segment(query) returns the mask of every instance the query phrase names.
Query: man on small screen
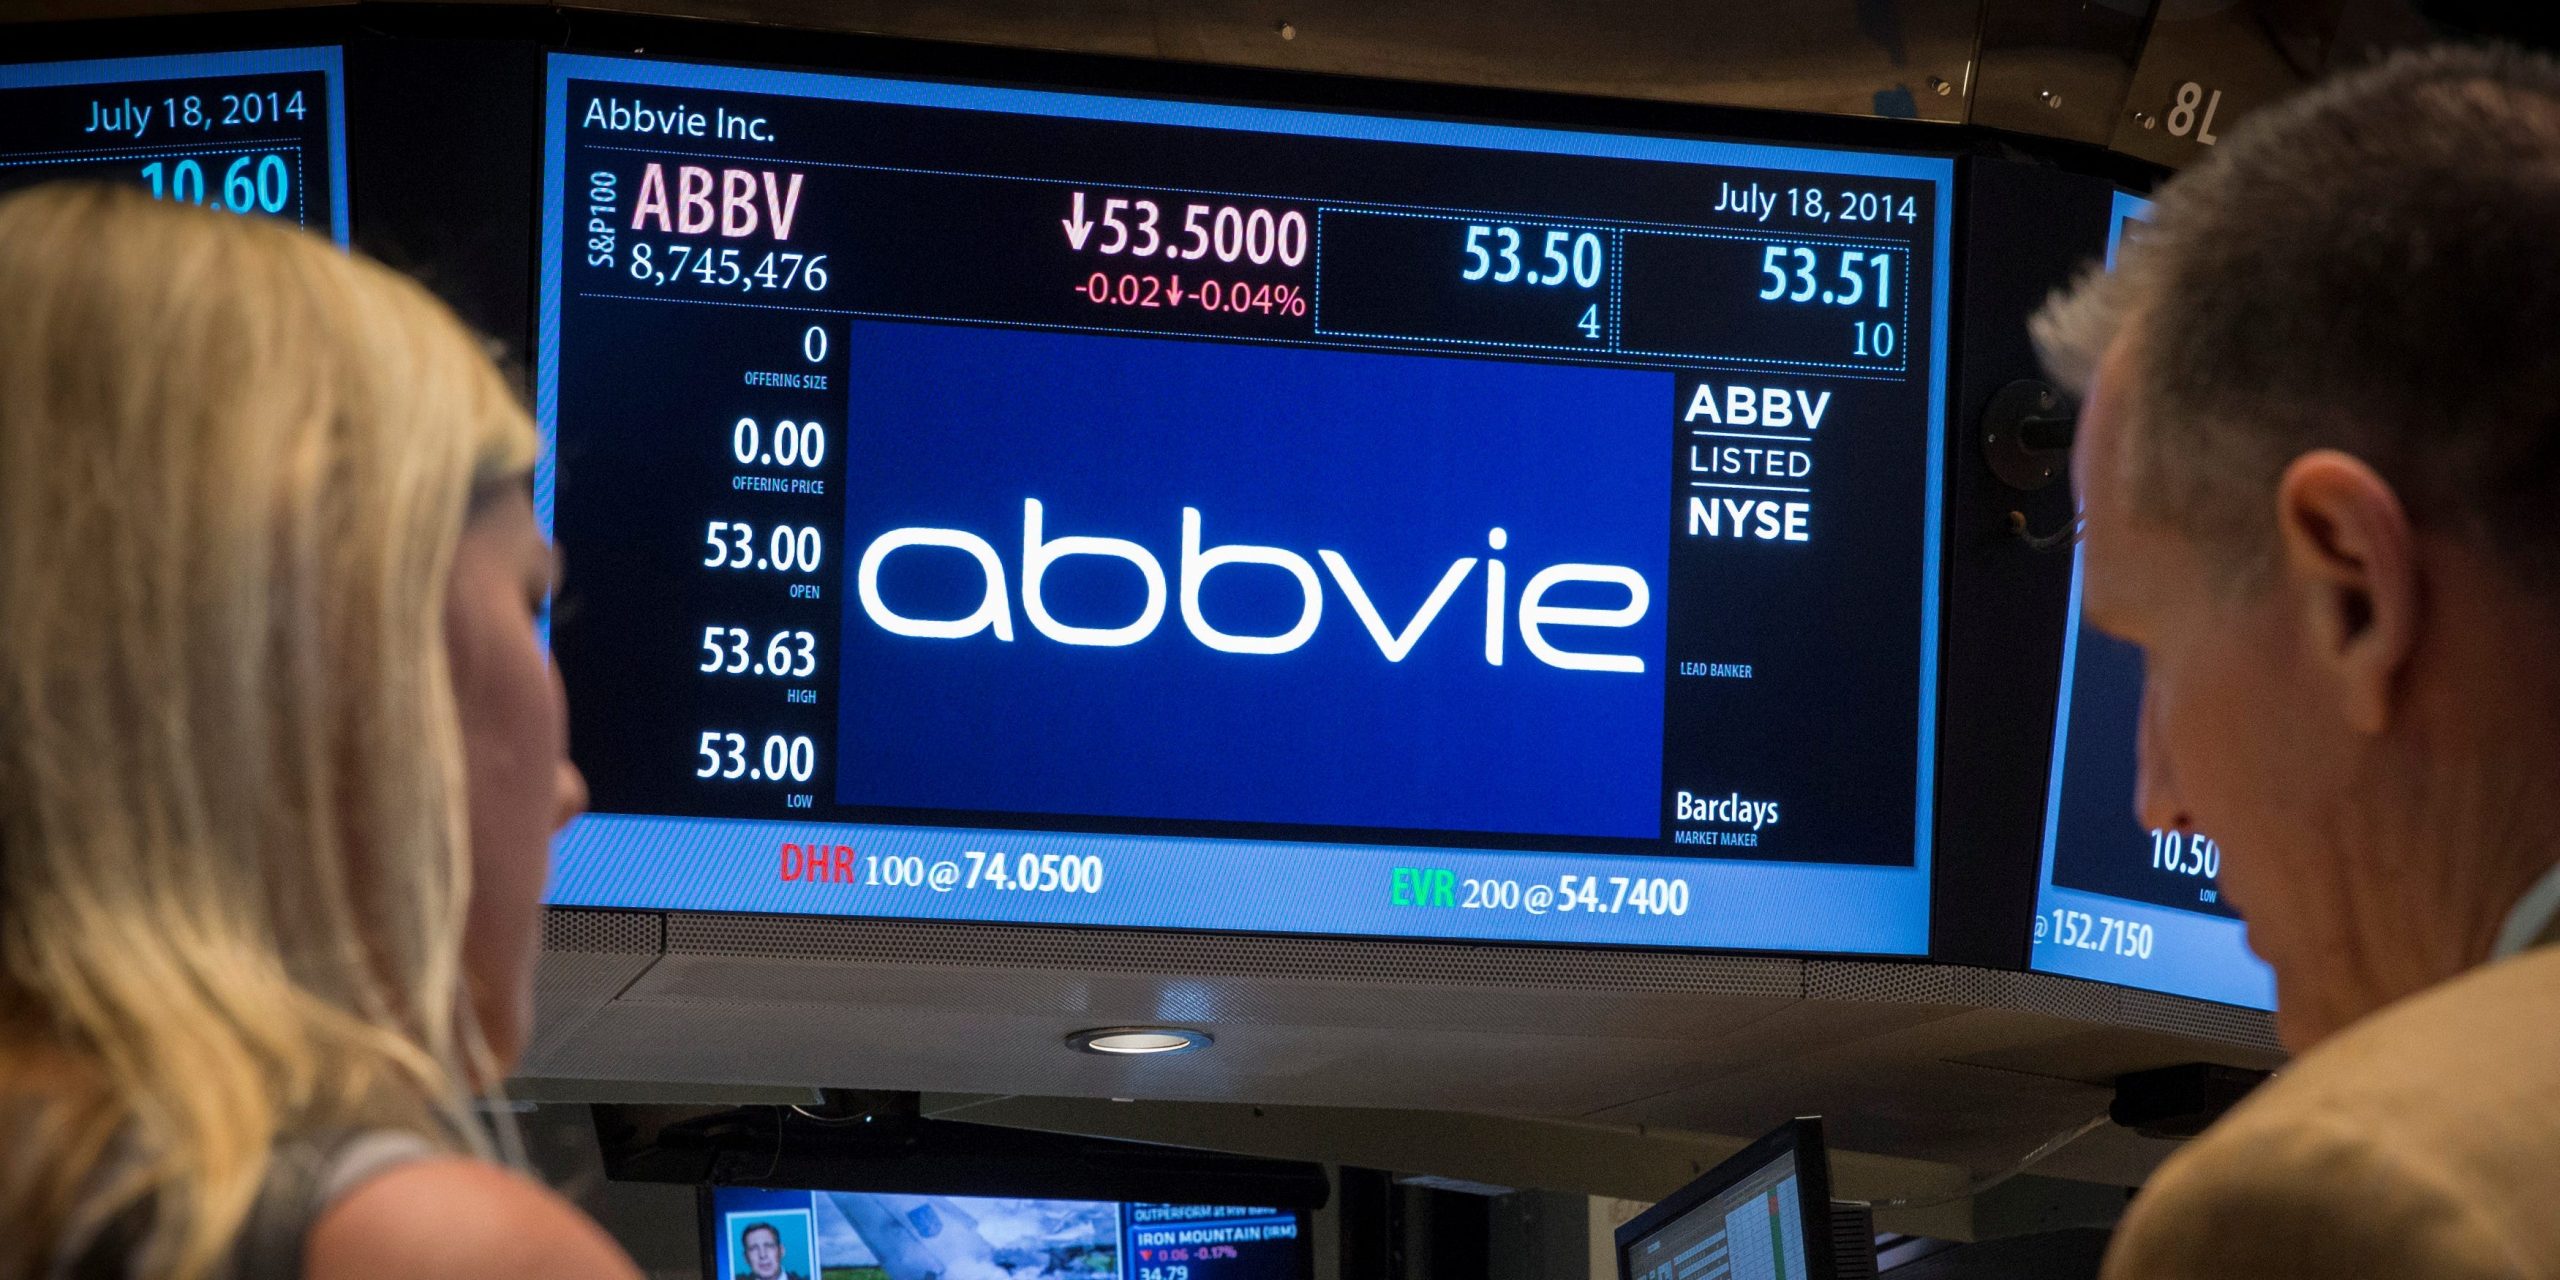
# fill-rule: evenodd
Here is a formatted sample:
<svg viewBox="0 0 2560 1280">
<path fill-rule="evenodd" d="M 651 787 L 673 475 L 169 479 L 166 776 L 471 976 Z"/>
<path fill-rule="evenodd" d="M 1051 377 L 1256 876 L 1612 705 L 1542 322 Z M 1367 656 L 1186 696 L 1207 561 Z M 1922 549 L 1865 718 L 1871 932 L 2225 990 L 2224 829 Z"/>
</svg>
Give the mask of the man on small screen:
<svg viewBox="0 0 2560 1280">
<path fill-rule="evenodd" d="M 2145 650 L 2135 806 L 2145 826 L 2210 830 L 2223 845 L 2222 886 L 2278 981 L 2277 1029 L 2296 1062 L 2158 1171 L 2131 1207 L 2110 1248 L 2106 1280 L 2281 1280 L 2286 1277 L 2511 1278 L 2560 1276 L 2560 643 L 2560 62 L 2512 50 L 2451 48 L 2401 55 L 2255 115 L 2162 190 L 2144 234 L 2122 247 L 2115 276 L 2089 278 L 2037 318 L 2047 368 L 2084 396 L 2073 470 L 2085 517 L 2083 603 L 2088 620 Z"/>
<path fill-rule="evenodd" d="M 805 1276 L 795 1272 L 785 1272 L 783 1243 L 779 1230 L 771 1223 L 755 1222 L 742 1229 L 739 1248 L 749 1270 L 737 1280 L 806 1280 Z"/>
</svg>

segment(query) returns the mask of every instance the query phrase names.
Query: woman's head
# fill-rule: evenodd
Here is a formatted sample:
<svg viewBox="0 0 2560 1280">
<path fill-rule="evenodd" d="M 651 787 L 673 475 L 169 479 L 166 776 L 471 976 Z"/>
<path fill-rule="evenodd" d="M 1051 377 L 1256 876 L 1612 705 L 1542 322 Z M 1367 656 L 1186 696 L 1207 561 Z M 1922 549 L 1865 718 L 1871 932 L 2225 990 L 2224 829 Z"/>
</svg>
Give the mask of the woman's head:
<svg viewBox="0 0 2560 1280">
<path fill-rule="evenodd" d="M 182 1271 L 218 1247 L 248 1203 L 275 1133 L 300 1126 L 381 1123 L 456 1130 L 465 1083 L 509 1064 L 521 1044 L 547 835 L 582 797 L 563 757 L 563 712 L 532 621 L 549 572 L 525 485 L 537 439 L 510 387 L 453 315 L 410 281 L 282 225 L 176 208 L 116 188 L 57 186 L 0 200 L 0 1004 L 12 1021 L 0 1040 L 40 1043 L 90 1089 L 85 1109 L 48 1118 L 76 1146 L 114 1140 L 143 1157 L 122 1196 L 152 1196 L 166 1262 Z"/>
</svg>

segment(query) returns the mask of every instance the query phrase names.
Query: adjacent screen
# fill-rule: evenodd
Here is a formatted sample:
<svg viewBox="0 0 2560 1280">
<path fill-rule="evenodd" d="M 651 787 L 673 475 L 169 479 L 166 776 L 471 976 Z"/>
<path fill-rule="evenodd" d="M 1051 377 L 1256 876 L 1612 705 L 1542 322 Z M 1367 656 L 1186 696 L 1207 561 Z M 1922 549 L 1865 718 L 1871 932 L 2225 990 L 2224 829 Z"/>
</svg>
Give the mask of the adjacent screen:
<svg viewBox="0 0 2560 1280">
<path fill-rule="evenodd" d="M 723 1187 L 711 1191 L 708 1224 L 713 1280 L 1304 1280 L 1313 1273 L 1303 1214 L 1274 1208 L 928 1196 L 862 1192 L 786 1191 Z"/>
<path fill-rule="evenodd" d="M 1616 1230 L 1617 1280 L 1831 1280 L 1841 1274 L 1875 1274 L 1872 1253 L 1864 1240 L 1856 1257 L 1841 1258 L 1836 1247 L 1828 1165 L 1818 1117 L 1800 1117 L 1777 1129 L 1685 1185 Z"/>
<path fill-rule="evenodd" d="M 1625 1254 L 1627 1280 L 1803 1280 L 1808 1276 L 1799 1181 L 1792 1151 L 1755 1170 L 1704 1203 L 1627 1247 Z"/>
<path fill-rule="evenodd" d="M 536 496 L 574 568 L 553 629 L 596 810 L 563 837 L 553 901 L 581 905 L 1902 954 L 1927 950 L 1949 160 L 560 55 L 550 58 L 538 401 L 558 459 Z"/>
<path fill-rule="evenodd" d="M 344 242 L 348 238 L 340 50 L 330 47 L 0 66 L 0 194 L 51 180 L 78 179 L 134 183 L 161 197 L 228 211 L 281 217 Z"/>
<path fill-rule="evenodd" d="M 2147 830 L 2134 818 L 2135 757 L 2143 678 L 2141 652 L 2082 623 L 2080 563 L 2075 555 L 2053 767 L 2051 771 L 2032 968 L 2259 1009 L 2274 1008 L 2273 972 L 2247 949 L 2242 922 L 2219 898 L 2220 848 L 2204 833 Z M 2148 209 L 2147 201 L 2118 193 L 2109 242 L 2109 257 Z"/>
</svg>

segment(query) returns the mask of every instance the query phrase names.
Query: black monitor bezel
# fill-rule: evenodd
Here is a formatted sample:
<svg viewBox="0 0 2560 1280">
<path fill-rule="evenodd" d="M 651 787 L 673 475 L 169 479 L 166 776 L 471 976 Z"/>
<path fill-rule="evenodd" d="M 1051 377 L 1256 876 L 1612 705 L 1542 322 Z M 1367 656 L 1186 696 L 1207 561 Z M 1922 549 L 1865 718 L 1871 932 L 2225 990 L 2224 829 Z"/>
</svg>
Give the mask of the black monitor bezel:
<svg viewBox="0 0 2560 1280">
<path fill-rule="evenodd" d="M 1629 1258 L 1632 1248 L 1783 1155 L 1793 1155 L 1799 1184 L 1798 1207 L 1808 1274 L 1815 1280 L 1835 1280 L 1831 1230 L 1831 1182 L 1820 1116 L 1802 1116 L 1792 1119 L 1661 1200 L 1651 1208 L 1617 1228 L 1613 1241 L 1618 1280 L 1634 1280 Z"/>
</svg>

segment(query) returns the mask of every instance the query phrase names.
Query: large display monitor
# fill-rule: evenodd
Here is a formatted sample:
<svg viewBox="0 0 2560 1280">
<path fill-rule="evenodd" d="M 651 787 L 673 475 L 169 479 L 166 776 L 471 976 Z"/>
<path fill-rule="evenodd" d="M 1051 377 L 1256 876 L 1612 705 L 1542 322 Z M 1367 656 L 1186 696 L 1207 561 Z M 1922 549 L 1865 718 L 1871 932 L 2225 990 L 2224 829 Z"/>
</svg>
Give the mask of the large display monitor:
<svg viewBox="0 0 2560 1280">
<path fill-rule="evenodd" d="M 706 1192 L 704 1216 L 706 1275 L 716 1280 L 1308 1280 L 1314 1269 L 1304 1212 L 1271 1207 L 1211 1206 L 717 1187 Z"/>
<path fill-rule="evenodd" d="M 548 70 L 537 401 L 555 448 L 536 500 L 573 566 L 552 631 L 596 805 L 560 843 L 555 904 L 1916 955 L 1928 947 L 1951 161 L 1930 157 L 561 54 Z"/>
<path fill-rule="evenodd" d="M 134 184 L 164 198 L 234 212 L 281 217 L 344 242 L 348 238 L 341 55 L 336 46 L 99 60 L 0 65 L 0 193 L 56 179 L 90 179 Z"/>
<path fill-rule="evenodd" d="M 1836 1231 L 1827 1159 L 1818 1118 L 1794 1119 L 1616 1229 L 1617 1280 L 1844 1280 L 1875 1275 L 1872 1230 L 1864 1210 L 1842 1205 L 1848 1223 L 1866 1230 Z"/>
<path fill-rule="evenodd" d="M 2206 833 L 2145 829 L 2133 813 L 2143 669 L 2140 651 L 2085 624 L 2081 617 L 2081 563 L 2075 555 L 2047 810 L 2032 965 L 2035 969 L 2265 1010 L 2274 1007 L 2273 972 L 2247 948 L 2241 920 L 2221 901 L 2217 880 L 2221 850 Z M 2110 257 L 2150 206 L 2139 197 L 2117 194 L 2108 244 Z"/>
</svg>

